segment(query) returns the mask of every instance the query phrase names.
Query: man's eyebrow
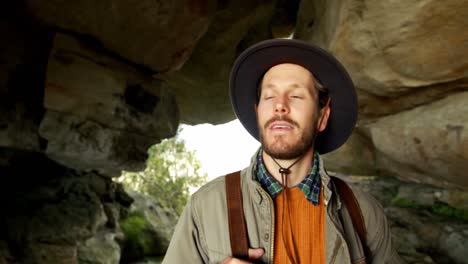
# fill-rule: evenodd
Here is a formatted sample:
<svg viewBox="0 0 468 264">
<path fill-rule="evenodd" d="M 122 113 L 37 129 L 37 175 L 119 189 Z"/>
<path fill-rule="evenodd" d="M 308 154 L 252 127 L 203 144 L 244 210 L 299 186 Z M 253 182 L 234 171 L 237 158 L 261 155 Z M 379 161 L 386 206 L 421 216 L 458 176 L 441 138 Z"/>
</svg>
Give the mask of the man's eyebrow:
<svg viewBox="0 0 468 264">
<path fill-rule="evenodd" d="M 307 87 L 303 85 L 299 85 L 298 83 L 295 83 L 288 86 L 295 89 L 300 88 L 307 88 Z"/>
<path fill-rule="evenodd" d="M 262 83 L 262 88 L 273 88 L 276 86 L 275 85 L 270 83 L 263 85 Z"/>
</svg>

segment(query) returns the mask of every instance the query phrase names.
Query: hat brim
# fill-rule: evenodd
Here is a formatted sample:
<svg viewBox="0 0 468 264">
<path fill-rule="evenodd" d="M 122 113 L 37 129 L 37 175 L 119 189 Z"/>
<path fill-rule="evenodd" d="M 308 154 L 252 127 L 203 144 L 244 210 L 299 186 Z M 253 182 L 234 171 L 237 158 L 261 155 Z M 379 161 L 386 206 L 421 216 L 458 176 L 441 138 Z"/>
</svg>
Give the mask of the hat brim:
<svg viewBox="0 0 468 264">
<path fill-rule="evenodd" d="M 349 137 L 356 123 L 358 110 L 357 99 L 353 83 L 349 75 L 344 68 L 331 54 L 320 48 L 299 40 L 283 39 L 274 39 L 258 43 L 244 51 L 235 62 L 230 75 L 230 96 L 233 109 L 237 117 L 245 128 L 254 138 L 259 139 L 256 114 L 257 94 L 257 87 L 266 71 L 276 65 L 284 63 L 291 63 L 299 65 L 309 70 L 322 84 L 328 88 L 331 101 L 331 112 L 326 129 L 318 134 L 315 144 L 315 149 L 322 154 L 332 151 L 340 147 Z"/>
</svg>

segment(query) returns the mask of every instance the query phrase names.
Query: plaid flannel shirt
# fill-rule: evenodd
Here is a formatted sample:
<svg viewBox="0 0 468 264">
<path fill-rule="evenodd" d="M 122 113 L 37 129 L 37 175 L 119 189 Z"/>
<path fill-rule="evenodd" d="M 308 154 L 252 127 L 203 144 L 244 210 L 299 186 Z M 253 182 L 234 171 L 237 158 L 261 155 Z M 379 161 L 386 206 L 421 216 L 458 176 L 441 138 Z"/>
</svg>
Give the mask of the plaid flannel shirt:
<svg viewBox="0 0 468 264">
<path fill-rule="evenodd" d="M 311 203 L 318 206 L 320 196 L 321 182 L 319 170 L 319 154 L 315 151 L 313 159 L 313 165 L 309 173 L 304 180 L 299 183 L 296 187 L 300 189 Z M 262 154 L 262 150 L 258 152 L 257 158 L 256 175 L 257 179 L 265 190 L 268 192 L 273 199 L 283 190 L 283 186 L 268 172 L 263 161 Z"/>
</svg>

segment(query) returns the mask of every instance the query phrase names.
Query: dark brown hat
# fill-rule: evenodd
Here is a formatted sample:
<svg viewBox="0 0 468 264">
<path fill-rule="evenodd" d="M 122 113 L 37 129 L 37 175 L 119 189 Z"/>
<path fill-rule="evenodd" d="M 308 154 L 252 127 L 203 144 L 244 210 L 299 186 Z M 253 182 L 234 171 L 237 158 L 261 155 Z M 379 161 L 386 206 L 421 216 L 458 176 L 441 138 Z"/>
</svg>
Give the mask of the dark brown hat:
<svg viewBox="0 0 468 264">
<path fill-rule="evenodd" d="M 287 39 L 273 39 L 260 42 L 247 49 L 237 58 L 232 69 L 230 77 L 230 93 L 231 101 L 235 114 L 246 129 L 253 137 L 259 140 L 259 136 L 255 109 L 257 102 L 257 89 L 264 74 L 273 66 L 284 63 L 291 63 L 299 65 L 309 70 L 318 81 L 328 88 L 331 101 L 331 112 L 326 129 L 318 134 L 315 144 L 315 149 L 322 154 L 335 150 L 343 144 L 349 137 L 356 123 L 358 110 L 356 93 L 352 81 L 344 67 L 328 52 L 312 44 L 297 40 Z"/>
</svg>

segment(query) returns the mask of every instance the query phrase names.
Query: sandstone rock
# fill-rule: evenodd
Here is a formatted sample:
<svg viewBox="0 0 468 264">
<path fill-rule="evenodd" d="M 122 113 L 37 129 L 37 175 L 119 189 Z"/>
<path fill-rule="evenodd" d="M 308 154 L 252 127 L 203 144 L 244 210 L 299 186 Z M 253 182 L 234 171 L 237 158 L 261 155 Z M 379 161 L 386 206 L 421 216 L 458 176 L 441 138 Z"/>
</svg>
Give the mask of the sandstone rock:
<svg viewBox="0 0 468 264">
<path fill-rule="evenodd" d="M 172 93 L 162 87 L 161 82 L 156 80 L 132 67 L 124 64 L 108 56 L 102 54 L 71 37 L 57 33 L 54 43 L 54 47 L 51 53 L 48 66 L 44 100 L 44 106 L 48 109 L 63 113 L 71 114 L 100 123 L 115 130 L 121 130 L 156 138 L 166 138 L 174 135 L 178 124 L 178 113 L 177 106 Z"/>
<path fill-rule="evenodd" d="M 78 245 L 78 260 L 80 264 L 118 264 L 120 260 L 121 251 L 120 247 L 115 238 L 115 234 L 107 230 L 102 230 L 93 237 Z"/>
<path fill-rule="evenodd" d="M 93 258 L 103 257 L 97 253 L 112 252 L 106 257 L 109 261 L 117 259 L 114 263 L 118 263 L 120 249 L 118 243 L 123 241 L 123 235 L 118 226 L 119 209 L 125 206 L 119 202 L 123 190 L 118 190 L 110 178 L 94 173 L 83 173 L 64 168 L 55 163 L 51 164 L 46 164 L 49 159 L 38 160 L 39 165 L 26 159 L 9 165 L 14 166 L 31 167 L 23 170 L 11 169 L 17 174 L 8 174 L 11 178 L 4 179 L 0 191 L 0 202 L 4 205 L 0 215 L 0 255 L 13 263 L 78 263 L 77 259 L 81 256 L 89 262 L 84 261 L 79 263 L 102 263 L 92 262 Z M 1 242 L 3 239 L 7 243 L 6 249 L 11 249 L 10 254 L 5 253 L 5 248 Z M 95 243 L 100 244 L 102 248 L 95 247 Z M 39 159 L 37 154 L 31 158 Z M 0 172 L 5 168 L 0 167 Z"/>
<path fill-rule="evenodd" d="M 77 182 L 76 185 L 68 186 L 68 190 L 64 189 L 64 196 L 60 198 L 60 201 L 55 204 L 46 204 L 36 211 L 28 223 L 29 231 L 28 237 L 33 241 L 38 241 L 59 244 L 57 243 L 69 244 L 92 237 L 97 231 L 106 221 L 105 215 L 98 198 L 91 191 Z"/>
<path fill-rule="evenodd" d="M 16 249 L 15 254 L 20 252 L 24 255 L 32 254 L 28 251 L 28 247 L 36 243 L 43 243 L 53 245 L 75 245 L 77 241 L 84 240 L 94 236 L 98 229 L 107 222 L 100 200 L 87 183 L 86 177 L 78 177 L 69 173 L 60 175 L 64 178 L 57 178 L 54 171 L 48 171 L 42 170 L 42 173 L 49 173 L 54 177 L 33 180 L 22 175 L 13 175 L 18 178 L 16 183 L 4 181 L 8 187 L 2 190 L 3 194 L 0 198 L 5 206 L 1 213 L 2 221 L 1 231 L 9 240 L 10 245 Z M 42 176 L 30 173 L 28 177 L 37 178 Z M 34 164 L 26 164 L 30 166 Z"/>
<path fill-rule="evenodd" d="M 116 242 L 121 240 L 118 223 L 124 207 L 133 201 L 126 194 L 113 189 L 104 175 L 117 175 L 120 170 L 142 168 L 148 146 L 174 134 L 178 123 L 178 103 L 183 121 L 188 123 L 223 122 L 233 117 L 228 97 L 228 76 L 231 64 L 238 53 L 254 42 L 273 36 L 285 36 L 291 31 L 295 18 L 290 9 L 300 1 L 181 1 L 162 3 L 144 0 L 137 3 L 126 1 L 81 1 L 77 2 L 28 0 L 24 2 L 3 5 L 0 33 L 5 41 L 0 44 L 0 174 L 2 181 L 0 196 L 4 208 L 0 214 L 0 243 L 0 262 L 21 263 L 77 263 L 78 259 L 85 261 L 117 261 Z M 466 130 L 468 74 L 467 69 L 467 6 L 464 0 L 418 1 L 317 0 L 301 1 L 295 36 L 318 44 L 336 54 L 349 70 L 357 85 L 360 102 L 360 118 L 356 133 L 342 149 L 325 157 L 329 168 L 361 174 L 383 173 L 439 186 L 414 188 L 394 180 L 376 184 L 376 177 L 367 177 L 366 187 L 382 201 L 389 216 L 398 250 L 409 263 L 466 263 L 468 228 L 465 222 L 435 215 L 428 209 L 396 208 L 391 201 L 395 195 L 412 199 L 425 206 L 440 202 L 466 211 L 466 190 L 438 188 L 450 186 L 467 189 L 466 171 L 468 144 Z M 175 214 L 160 207 L 156 201 L 145 201 L 131 212 L 142 216 L 149 227 L 146 237 L 159 238 L 163 246 L 150 248 L 152 254 L 160 254 L 167 244 L 176 220 Z M 106 260 L 94 251 L 97 243 L 112 253 Z M 44 30 L 39 23 L 29 24 L 26 12 L 49 25 Z M 21 17 L 9 9 L 11 5 L 29 8 Z M 50 31 L 59 31 L 52 43 Z M 177 95 L 177 103 L 169 91 Z"/>
<path fill-rule="evenodd" d="M 414 181 L 446 186 L 450 185 L 468 189 L 468 179 L 462 175 L 468 170 L 468 134 L 465 127 L 468 122 L 468 92 L 463 92 L 443 99 L 428 105 L 423 106 L 395 115 L 382 118 L 372 124 L 368 125 L 370 135 L 377 151 L 377 166 L 383 170 L 387 171 L 406 179 L 410 179 Z"/>
<path fill-rule="evenodd" d="M 332 1 L 303 1 L 300 6 L 297 25 L 294 37 L 315 43 L 334 53 L 349 71 L 357 87 L 359 102 L 360 124 L 364 124 L 376 118 L 399 112 L 430 103 L 451 94 L 464 90 L 468 87 L 468 45 L 468 34 L 459 34 L 468 24 L 468 18 L 460 14 L 468 12 L 466 2 L 458 0 L 453 0 L 443 3 L 439 1 L 398 1 L 384 2 L 349 0 L 334 0 Z"/>
<path fill-rule="evenodd" d="M 228 79 L 231 67 L 238 53 L 255 42 L 271 37 L 269 22 L 275 11 L 275 1 L 253 1 L 243 0 L 237 1 L 224 2 L 218 6 L 218 9 L 208 30 L 194 50 L 192 55 L 185 65 L 179 71 L 157 77 L 167 80 L 170 88 L 175 91 L 180 109 L 182 122 L 189 124 L 207 123 L 217 124 L 229 121 L 234 118 L 228 94 Z"/>
<path fill-rule="evenodd" d="M 52 1 L 28 0 L 27 4 L 29 11 L 35 16 L 49 25 L 80 34 L 89 35 L 102 44 L 104 48 L 113 52 L 135 63 L 144 65 L 159 73 L 179 68 L 188 59 L 201 36 L 204 34 L 210 22 L 216 7 L 216 1 L 210 0 L 189 1 L 185 0 L 169 1 L 152 1 L 148 0 L 135 2 L 126 0 L 114 1 L 109 0 L 96 2 L 91 0 L 71 3 L 56 0 Z"/>
<path fill-rule="evenodd" d="M 40 151 L 41 149 L 40 138 L 37 132 L 39 124 L 37 121 L 28 118 L 27 109 L 25 109 L 24 105 L 17 105 L 17 111 L 5 110 L 0 108 L 1 112 L 0 113 L 0 147 L 29 151 Z"/>
<path fill-rule="evenodd" d="M 78 264 L 77 257 L 77 247 L 68 245 L 57 245 L 45 243 L 36 243 L 38 244 L 33 244 L 30 251 L 33 254 L 23 263 L 51 264 Z"/>
<path fill-rule="evenodd" d="M 52 111 L 48 111 L 43 120 L 39 132 L 42 137 L 48 140 L 47 143 L 46 153 L 48 157 L 63 165 L 77 170 L 90 171 L 94 170 L 109 176 L 119 176 L 122 170 L 141 170 L 144 168 L 147 148 L 154 142 L 148 142 L 148 138 L 144 137 L 140 135 L 107 128 L 96 122 L 84 120 L 77 116 L 62 114 Z"/>
<path fill-rule="evenodd" d="M 424 1 L 370 1 L 345 0 L 341 1 L 306 1 L 301 4 L 295 37 L 317 43 L 335 53 L 350 72 L 358 87 L 372 94 L 389 97 L 406 94 L 420 88 L 439 83 L 446 83 L 462 79 L 467 77 L 468 57 L 468 34 L 460 34 L 468 24 L 468 17 L 461 14 L 468 13 L 468 7 L 465 1 L 455 0 L 441 2 L 436 0 Z"/>
<path fill-rule="evenodd" d="M 372 142 L 356 129 L 346 143 L 337 150 L 322 156 L 326 169 L 335 172 L 346 172 L 347 174 L 368 175 L 376 175 L 375 158 L 375 154 L 372 148 Z"/>
<path fill-rule="evenodd" d="M 143 170 L 147 148 L 161 139 L 175 135 L 178 123 L 178 111 L 173 95 L 162 87 L 159 82 L 129 66 L 125 65 L 88 47 L 68 36 L 57 34 L 48 65 L 44 102 L 47 112 L 40 125 L 39 133 L 47 142 L 45 151 L 48 156 L 66 166 L 83 171 L 96 170 L 111 176 L 116 176 L 123 170 Z"/>
</svg>

